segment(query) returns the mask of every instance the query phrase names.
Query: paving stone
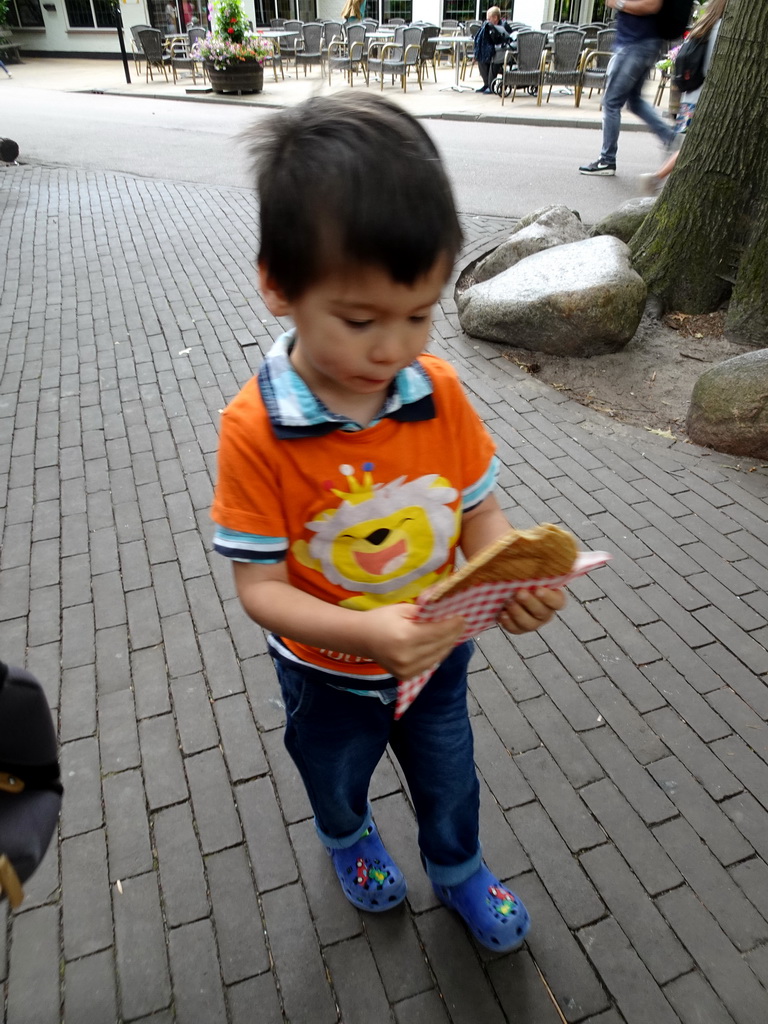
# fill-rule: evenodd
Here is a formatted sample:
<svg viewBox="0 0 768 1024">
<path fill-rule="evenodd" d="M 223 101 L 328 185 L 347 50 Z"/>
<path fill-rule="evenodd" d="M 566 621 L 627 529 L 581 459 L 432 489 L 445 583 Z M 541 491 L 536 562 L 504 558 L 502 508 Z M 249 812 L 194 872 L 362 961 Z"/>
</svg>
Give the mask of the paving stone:
<svg viewBox="0 0 768 1024">
<path fill-rule="evenodd" d="M 155 874 L 151 872 L 122 882 L 122 893 L 113 887 L 113 900 L 115 916 L 115 941 L 120 1000 L 123 1018 L 128 1020 L 161 1010 L 171 1004 L 171 986 L 159 893 Z"/>
<path fill-rule="evenodd" d="M 540 694 L 542 689 L 513 647 L 509 638 L 499 629 L 494 628 L 485 632 L 478 637 L 477 645 L 488 661 L 493 663 L 494 671 L 506 689 L 515 700 L 522 701 Z"/>
<path fill-rule="evenodd" d="M 61 743 L 93 735 L 96 730 L 96 693 L 95 670 L 93 665 L 65 670 L 61 675 L 61 695 L 59 737 Z"/>
<path fill-rule="evenodd" d="M 751 1024 L 766 1017 L 768 1010 L 768 992 L 761 985 L 710 914 L 689 889 L 683 887 L 659 897 L 658 904 L 663 914 L 694 958 L 707 980 L 724 1004 L 737 1024 Z"/>
<path fill-rule="evenodd" d="M 290 847 L 285 824 L 282 819 L 271 780 L 266 777 L 239 785 L 234 790 L 257 885 L 260 892 L 294 882 L 297 877 L 297 869 Z"/>
<path fill-rule="evenodd" d="M 608 723 L 640 763 L 645 764 L 664 756 L 668 751 L 662 742 L 653 732 L 616 686 L 606 679 L 587 680 L 581 688 Z"/>
<path fill-rule="evenodd" d="M 221 743 L 231 778 L 235 783 L 267 773 L 268 766 L 261 740 L 245 696 L 240 694 L 214 701 L 213 707 Z"/>
<path fill-rule="evenodd" d="M 216 748 L 186 759 L 186 768 L 191 800 L 201 848 L 205 855 L 242 842 L 242 832 L 235 807 L 232 788 L 227 776 L 222 753 Z"/>
<path fill-rule="evenodd" d="M 717 742 L 710 747 L 703 743 L 674 710 L 668 708 L 646 715 L 647 720 L 654 731 L 715 800 L 734 795 L 742 790 L 743 786 L 725 765 L 712 751 L 717 748 Z M 721 741 L 730 751 L 732 737 Z M 766 785 L 768 785 L 768 766 L 765 766 Z"/>
<path fill-rule="evenodd" d="M 133 769 L 105 777 L 102 782 L 107 830 L 107 844 L 109 852 L 110 880 L 115 881 L 152 870 L 153 860 L 148 827 L 141 774 Z"/>
<path fill-rule="evenodd" d="M 760 858 L 754 857 L 739 864 L 733 865 L 729 870 L 731 875 L 751 902 L 766 920 L 768 920 L 768 864 Z"/>
<path fill-rule="evenodd" d="M 768 862 L 768 813 L 750 793 L 743 793 L 721 803 L 722 808 L 762 858 Z"/>
<path fill-rule="evenodd" d="M 96 666 L 98 690 L 100 695 L 131 687 L 130 666 L 127 631 L 123 625 L 97 630 L 95 639 L 96 649 Z"/>
<path fill-rule="evenodd" d="M 475 739 L 475 759 L 478 769 L 501 806 L 506 809 L 533 799 L 533 793 L 530 787 L 525 781 L 509 750 L 503 744 L 485 717 L 476 717 L 473 721 L 473 731 Z M 525 728 L 530 734 L 534 742 L 538 744 L 538 739 L 525 722 Z"/>
<path fill-rule="evenodd" d="M 232 1024 L 253 1024 L 253 1007 L 259 1007 L 259 1024 L 285 1024 L 274 980 L 269 972 L 232 986 L 227 991 L 227 999 L 231 1014 Z"/>
<path fill-rule="evenodd" d="M 385 1021 L 390 1017 L 388 999 L 377 970 L 377 966 L 366 942 L 362 937 L 356 937 L 327 948 L 324 955 L 329 967 L 330 975 L 345 1024 L 367 1024 L 371 1019 Z"/>
<path fill-rule="evenodd" d="M 610 918 L 582 930 L 580 938 L 604 977 L 610 977 L 612 992 L 625 1019 L 631 1024 L 649 1020 L 673 1022 L 678 1019 L 615 921 Z"/>
<path fill-rule="evenodd" d="M 181 754 L 173 716 L 167 714 L 143 720 L 139 724 L 139 737 L 144 775 L 146 800 L 151 811 L 188 799 L 188 792 Z"/>
<path fill-rule="evenodd" d="M 29 910 L 14 917 L 13 940 L 10 951 L 10 967 L 5 1009 L 7 1024 L 60 1024 L 59 909 L 54 905 Z"/>
<path fill-rule="evenodd" d="M 664 994 L 677 1013 L 681 1024 L 733 1024 L 733 1019 L 727 1011 L 720 1000 L 706 981 L 698 971 L 693 971 L 664 986 Z"/>
<path fill-rule="evenodd" d="M 540 748 L 528 752 L 516 758 L 517 763 L 528 781 L 538 800 L 571 850 L 575 852 L 604 842 L 604 833 L 588 812 L 576 793 L 547 750 Z"/>
<path fill-rule="evenodd" d="M 239 664 L 230 638 L 226 630 L 217 630 L 198 635 L 205 673 L 214 698 L 223 697 L 233 693 L 242 693 L 245 688 Z"/>
<path fill-rule="evenodd" d="M 649 824 L 667 819 L 676 815 L 677 811 L 669 799 L 610 728 L 604 728 L 585 734 L 585 744 L 595 755 L 607 774 L 644 821 Z"/>
<path fill-rule="evenodd" d="M 187 614 L 182 613 L 162 618 L 161 625 L 169 676 L 173 678 L 188 676 L 201 671 L 202 665 L 191 620 Z"/>
<path fill-rule="evenodd" d="M 488 971 L 491 982 L 504 1012 L 507 1024 L 525 1024 L 534 1020 L 539 1024 L 560 1024 L 562 1019 L 541 978 L 534 962 L 527 950 L 521 949 L 512 955 L 492 960 L 488 965 Z"/>
<path fill-rule="evenodd" d="M 109 881 L 107 871 L 107 855 L 104 830 L 99 829 L 65 840 L 61 847 L 63 952 L 66 960 L 73 960 L 112 946 L 112 912 Z"/>
<path fill-rule="evenodd" d="M 188 755 L 218 746 L 219 740 L 210 699 L 203 676 L 199 673 L 175 679 L 171 682 L 171 690 L 183 753 Z"/>
<path fill-rule="evenodd" d="M 511 754 L 537 746 L 540 741 L 531 728 L 507 690 L 493 671 L 472 672 L 469 680 L 470 688 L 478 703 L 493 726 L 494 730 Z"/>
<path fill-rule="evenodd" d="M 64 790 L 60 829 L 63 838 L 100 828 L 103 823 L 98 745 L 95 738 L 86 738 L 63 745 L 60 752 L 61 774 Z"/>
<path fill-rule="evenodd" d="M 282 729 L 263 734 L 264 749 L 268 758 L 269 768 L 278 796 L 285 822 L 292 823 L 312 817 L 312 810 L 302 781 L 296 766 L 285 748 Z"/>
<path fill-rule="evenodd" d="M 609 843 L 581 854 L 580 861 L 617 923 L 657 982 L 663 984 L 691 968 L 692 961 L 618 851 Z"/>
<path fill-rule="evenodd" d="M 117 1000 L 114 958 L 111 948 L 67 963 L 64 969 L 64 1024 L 96 1024 L 117 1019 Z"/>
<path fill-rule="evenodd" d="M 562 919 L 555 905 L 535 875 L 528 875 L 516 882 L 516 889 L 525 893 L 525 901 L 533 923 L 527 937 L 527 946 L 567 1021 L 576 1021 L 609 1007 L 609 1000 L 581 946 Z"/>
<path fill-rule="evenodd" d="M 584 695 L 579 685 L 568 675 L 550 653 L 528 659 L 527 665 L 557 707 L 577 732 L 595 728 L 599 725 L 597 712 L 594 706 Z"/>
<path fill-rule="evenodd" d="M 169 711 L 171 706 L 170 695 L 164 653 L 161 646 L 132 652 L 131 657 L 131 674 L 133 685 L 137 716 L 140 719 Z"/>
<path fill-rule="evenodd" d="M 768 724 L 763 721 L 734 691 L 727 687 L 722 688 L 707 695 L 707 701 L 714 709 L 764 760 L 768 759 Z"/>
<path fill-rule="evenodd" d="M 265 918 L 275 970 L 281 990 L 285 1015 L 293 1024 L 335 1024 L 337 1017 L 333 995 L 328 983 L 326 972 L 303 893 L 298 885 L 287 885 L 264 894 L 263 903 Z M 300 972 L 295 970 L 295 963 L 303 965 Z"/>
<path fill-rule="evenodd" d="M 168 953 L 173 981 L 174 997 L 174 1006 L 179 1024 L 195 1024 L 202 1021 L 224 1021 L 226 1016 L 224 996 L 216 955 L 215 939 L 210 921 L 204 919 L 170 930 Z"/>
<path fill-rule="evenodd" d="M 99 744 L 101 767 L 103 773 L 113 773 L 140 766 L 140 759 L 135 710 L 133 695 L 129 689 L 116 692 L 103 694 L 100 699 L 98 708 Z"/>
<path fill-rule="evenodd" d="M 431 989 L 418 995 L 402 1001 L 393 1008 L 397 1024 L 449 1024 L 449 1020 L 443 1000 L 435 989 Z"/>
<path fill-rule="evenodd" d="M 270 964 L 265 941 L 265 933 L 244 846 L 237 846 L 206 858 L 210 897 L 216 931 L 222 977 L 225 983 L 230 984 L 267 970 Z"/>
<path fill-rule="evenodd" d="M 271 658 L 267 655 L 260 655 L 241 662 L 244 680 L 253 715 L 260 730 L 271 730 L 285 725 L 285 711 Z"/>
<path fill-rule="evenodd" d="M 704 741 L 708 742 L 722 738 L 731 732 L 730 728 L 712 708 L 689 684 L 674 668 L 665 661 L 661 661 L 640 668 L 650 681 L 682 718 Z"/>
<path fill-rule="evenodd" d="M 468 933 L 457 915 L 442 907 L 417 917 L 416 922 L 422 944 L 431 963 L 444 999 L 450 1010 L 451 1021 L 455 1024 L 468 1024 L 481 1020 L 486 1024 L 504 1024 L 504 1015 L 494 997 L 489 990 L 480 964 L 473 954 L 473 945 Z"/>
<path fill-rule="evenodd" d="M 712 799 L 687 770 L 675 757 L 668 757 L 657 762 L 648 769 L 659 785 L 675 804 L 686 820 L 694 829 L 711 853 L 717 857 L 721 864 L 727 866 L 752 855 L 753 850 Z"/>
<path fill-rule="evenodd" d="M 603 777 L 603 771 L 582 740 L 547 696 L 542 697 L 523 702 L 521 709 L 543 743 L 571 784 L 575 788 Z M 604 731 L 600 728 L 584 734 L 585 738 L 594 736 Z"/>
<path fill-rule="evenodd" d="M 182 803 L 163 810 L 154 815 L 153 824 L 154 846 L 158 862 L 163 904 L 167 926 L 172 928 L 208 916 L 209 910 L 204 873 L 189 803 Z"/>
<path fill-rule="evenodd" d="M 605 909 L 603 903 L 543 809 L 537 804 L 533 803 L 523 807 L 515 808 L 507 812 L 507 817 L 514 832 L 528 854 L 538 876 L 546 887 L 564 920 L 572 929 L 593 921 L 604 915 Z"/>
<path fill-rule="evenodd" d="M 680 884 L 682 878 L 670 859 L 611 781 L 603 780 L 581 789 L 580 794 L 648 892 L 653 895 Z"/>
</svg>

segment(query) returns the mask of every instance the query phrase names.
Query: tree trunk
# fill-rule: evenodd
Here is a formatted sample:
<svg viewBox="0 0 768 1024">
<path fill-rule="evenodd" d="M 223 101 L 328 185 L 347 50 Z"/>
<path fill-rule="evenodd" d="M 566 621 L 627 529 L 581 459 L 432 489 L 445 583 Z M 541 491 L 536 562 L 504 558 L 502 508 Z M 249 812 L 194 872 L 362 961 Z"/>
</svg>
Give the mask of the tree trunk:
<svg viewBox="0 0 768 1024">
<path fill-rule="evenodd" d="M 751 0 L 729 0 L 715 49 L 715 55 L 677 164 L 654 208 L 630 243 L 636 268 L 665 308 L 691 313 L 713 312 L 730 296 L 726 326 L 730 333 L 749 343 L 768 346 L 768 58 L 768 4 Z"/>
</svg>

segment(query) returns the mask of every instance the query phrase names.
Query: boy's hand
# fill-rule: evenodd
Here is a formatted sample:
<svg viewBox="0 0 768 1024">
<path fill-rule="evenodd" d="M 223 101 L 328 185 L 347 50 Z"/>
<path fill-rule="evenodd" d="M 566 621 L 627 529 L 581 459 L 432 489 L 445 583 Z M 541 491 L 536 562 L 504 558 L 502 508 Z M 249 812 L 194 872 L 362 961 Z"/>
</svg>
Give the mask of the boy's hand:
<svg viewBox="0 0 768 1024">
<path fill-rule="evenodd" d="M 566 593 L 561 587 L 555 589 L 539 587 L 532 590 L 518 590 L 515 595 L 503 608 L 498 618 L 498 622 L 507 632 L 517 635 L 536 630 L 553 618 L 554 614 L 566 605 Z"/>
<path fill-rule="evenodd" d="M 366 654 L 398 680 L 406 680 L 414 677 L 442 662 L 450 653 L 465 629 L 464 618 L 454 617 L 437 622 L 415 622 L 417 611 L 414 605 L 398 604 L 372 609 L 364 613 L 366 638 L 365 637 Z"/>
</svg>

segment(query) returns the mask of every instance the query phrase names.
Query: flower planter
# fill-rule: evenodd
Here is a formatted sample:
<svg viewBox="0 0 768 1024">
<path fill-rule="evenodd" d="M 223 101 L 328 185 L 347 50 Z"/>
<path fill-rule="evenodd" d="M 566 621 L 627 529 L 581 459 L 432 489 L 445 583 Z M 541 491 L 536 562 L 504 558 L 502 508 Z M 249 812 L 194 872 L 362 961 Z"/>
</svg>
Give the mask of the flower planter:
<svg viewBox="0 0 768 1024">
<path fill-rule="evenodd" d="M 216 69 L 212 62 L 206 61 L 205 65 L 213 91 L 217 93 L 228 93 L 261 92 L 263 87 L 264 67 L 254 61 L 245 61 L 239 64 L 222 69 Z"/>
</svg>

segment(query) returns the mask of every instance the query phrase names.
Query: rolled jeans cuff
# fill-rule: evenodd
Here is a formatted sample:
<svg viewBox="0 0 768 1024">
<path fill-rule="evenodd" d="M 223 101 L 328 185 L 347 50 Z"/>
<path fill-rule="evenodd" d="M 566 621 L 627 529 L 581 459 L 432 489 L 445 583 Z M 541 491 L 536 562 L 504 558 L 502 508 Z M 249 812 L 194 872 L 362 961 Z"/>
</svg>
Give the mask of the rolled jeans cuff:
<svg viewBox="0 0 768 1024">
<path fill-rule="evenodd" d="M 314 823 L 316 831 L 320 839 L 325 846 L 330 849 L 346 849 L 354 845 L 365 833 L 372 824 L 372 813 L 370 803 L 367 808 L 365 817 L 362 824 L 351 834 L 341 837 L 333 837 L 329 836 L 322 831 L 318 825 L 316 818 Z"/>
<path fill-rule="evenodd" d="M 482 864 L 482 851 L 480 845 L 473 857 L 461 864 L 448 866 L 435 864 L 429 860 L 426 856 L 422 855 L 425 869 L 430 881 L 437 885 L 451 886 L 460 884 L 475 874 Z"/>
</svg>

